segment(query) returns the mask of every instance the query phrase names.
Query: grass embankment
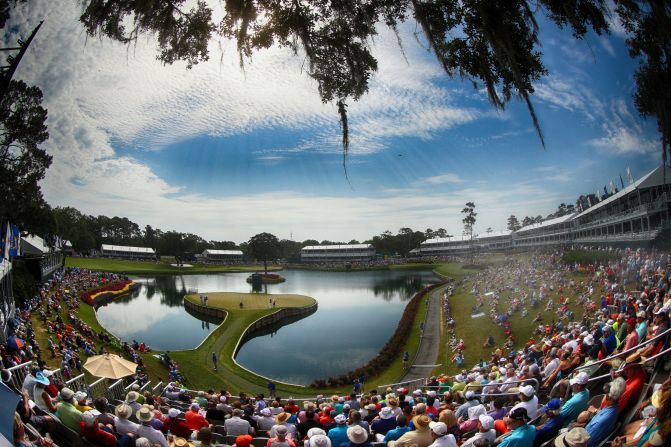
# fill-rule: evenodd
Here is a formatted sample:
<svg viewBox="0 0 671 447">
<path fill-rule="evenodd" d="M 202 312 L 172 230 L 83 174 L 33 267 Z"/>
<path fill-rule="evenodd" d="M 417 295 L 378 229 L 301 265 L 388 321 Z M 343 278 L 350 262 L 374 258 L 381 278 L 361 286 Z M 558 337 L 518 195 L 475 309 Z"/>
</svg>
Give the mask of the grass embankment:
<svg viewBox="0 0 671 447">
<path fill-rule="evenodd" d="M 39 319 L 39 315 L 36 312 L 31 319 L 32 325 L 36 335 L 36 339 L 42 349 L 42 357 L 50 368 L 55 369 L 60 368 L 61 356 L 51 358 L 50 352 L 48 348 L 48 340 L 49 334 L 46 328 Z M 153 385 L 161 380 L 165 382 L 168 380 L 168 370 L 161 362 L 150 353 L 141 354 L 147 372 Z M 76 313 L 76 316 L 98 333 L 105 332 L 114 340 L 114 336 L 103 328 L 99 323 L 96 317 L 93 307 L 81 301 L 80 306 Z M 116 343 L 103 343 L 95 337 L 96 348 L 99 349 L 103 344 L 108 352 L 120 354 L 121 352 L 120 346 Z M 99 379 L 82 370 L 86 375 L 86 382 L 90 384 Z M 60 314 L 64 322 L 68 321 L 67 314 L 67 307 L 63 305 Z M 82 354 L 82 364 L 86 363 L 86 356 Z M 73 373 L 74 376 L 81 374 L 75 370 Z M 52 333 L 52 339 L 56 342 L 56 337 Z"/>
<path fill-rule="evenodd" d="M 456 323 L 455 328 L 457 339 L 465 339 L 465 348 L 463 352 L 465 360 L 465 366 L 469 368 L 481 359 L 488 361 L 492 352 L 497 348 L 482 348 L 487 336 L 492 335 L 497 346 L 503 346 L 506 340 L 503 329 L 494 323 L 489 315 L 491 308 L 490 299 L 486 297 L 484 306 L 479 310 L 486 315 L 478 318 L 472 318 L 472 307 L 477 304 L 477 296 L 470 293 L 474 281 L 468 280 L 463 287 L 458 287 L 450 299 L 450 303 L 453 317 Z M 548 297 L 534 309 L 529 306 L 529 298 L 526 305 L 529 312 L 526 317 L 522 317 L 521 311 L 516 312 L 509 318 L 512 326 L 513 334 L 516 340 L 514 349 L 520 349 L 532 337 L 539 341 L 539 336 L 533 335 L 539 323 L 532 323 L 539 311 L 545 323 L 558 319 L 557 312 L 559 305 L 559 290 L 549 291 L 549 299 L 553 299 L 554 305 L 551 310 L 545 311 Z M 450 340 L 446 337 L 441 350 L 441 357 L 439 361 L 447 365 L 445 372 L 452 374 L 459 372 L 459 368 L 451 360 L 453 353 L 448 346 Z M 577 304 L 577 295 L 574 290 L 565 287 L 563 291 L 564 296 L 570 298 L 569 309 L 574 312 L 574 321 L 580 321 L 584 313 L 584 306 Z M 506 313 L 508 304 L 507 298 L 512 292 L 506 289 L 501 295 L 498 308 L 498 313 Z M 566 284 L 572 279 L 577 283 L 586 279 L 585 273 L 564 274 Z M 505 284 L 483 284 L 479 284 L 481 294 L 503 287 Z M 523 289 L 531 293 L 531 288 L 522 285 L 514 295 L 518 296 Z M 507 277 L 504 282 L 514 281 L 514 277 Z M 599 297 L 595 296 L 594 301 Z"/>
<path fill-rule="evenodd" d="M 190 267 L 178 267 L 174 266 L 168 261 L 140 261 L 124 260 L 101 258 L 78 258 L 68 257 L 66 260 L 66 267 L 75 267 L 84 268 L 92 270 L 133 275 L 185 274 L 200 274 L 234 272 L 250 272 L 263 271 L 263 265 L 214 265 L 194 264 Z M 280 266 L 269 266 L 268 271 L 274 271 L 281 270 Z"/>
</svg>

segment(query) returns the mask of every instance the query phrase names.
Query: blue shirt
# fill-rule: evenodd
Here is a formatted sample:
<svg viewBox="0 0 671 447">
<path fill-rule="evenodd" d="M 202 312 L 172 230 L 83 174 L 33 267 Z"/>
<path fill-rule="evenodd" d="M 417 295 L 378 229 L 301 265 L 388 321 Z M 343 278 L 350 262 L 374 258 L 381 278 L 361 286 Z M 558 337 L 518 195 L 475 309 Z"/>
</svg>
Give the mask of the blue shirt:
<svg viewBox="0 0 671 447">
<path fill-rule="evenodd" d="M 559 414 L 552 418 L 548 419 L 548 421 L 537 431 L 534 444 L 537 446 L 557 436 L 560 430 L 563 426 L 564 418 Z"/>
<path fill-rule="evenodd" d="M 344 443 L 349 441 L 347 434 L 347 425 L 343 424 L 335 427 L 328 431 L 328 437 L 331 441 L 331 446 L 340 446 L 340 444 Z"/>
<path fill-rule="evenodd" d="M 387 443 L 390 441 L 394 441 L 399 439 L 402 435 L 411 430 L 408 426 L 404 426 L 406 427 L 398 427 L 387 432 L 387 433 L 384 438 L 384 442 Z"/>
<path fill-rule="evenodd" d="M 576 419 L 581 412 L 587 409 L 590 396 L 589 390 L 585 389 L 573 395 L 562 407 L 560 413 L 563 418 L 566 425 Z"/>
<path fill-rule="evenodd" d="M 598 445 L 611 434 L 613 433 L 617 420 L 617 405 L 611 405 L 598 411 L 594 417 L 590 421 L 585 428 L 590 436 L 587 447 L 592 447 Z"/>
<path fill-rule="evenodd" d="M 645 339 L 647 335 L 647 322 L 648 321 L 644 320 L 638 324 L 636 328 L 636 331 L 638 335 L 639 339 L 639 343 L 643 342 Z"/>
<path fill-rule="evenodd" d="M 606 356 L 608 356 L 615 350 L 617 343 L 615 335 L 613 330 L 611 328 L 610 334 L 609 336 L 604 338 L 603 341 Z"/>
<path fill-rule="evenodd" d="M 513 431 L 511 435 L 507 436 L 499 445 L 499 447 L 526 447 L 533 446 L 536 433 L 535 427 L 525 424 Z"/>
</svg>

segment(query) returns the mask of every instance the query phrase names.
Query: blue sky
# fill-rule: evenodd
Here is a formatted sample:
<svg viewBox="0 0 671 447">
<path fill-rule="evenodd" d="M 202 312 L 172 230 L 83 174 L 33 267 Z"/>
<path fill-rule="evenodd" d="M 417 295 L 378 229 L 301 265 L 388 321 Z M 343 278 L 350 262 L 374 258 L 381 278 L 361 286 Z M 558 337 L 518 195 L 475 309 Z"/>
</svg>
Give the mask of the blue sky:
<svg viewBox="0 0 671 447">
<path fill-rule="evenodd" d="M 572 203 L 579 194 L 594 192 L 631 170 L 637 178 L 660 163 L 655 123 L 641 119 L 632 105 L 634 61 L 628 57 L 620 26 L 608 37 L 591 35 L 581 42 L 541 19 L 541 44 L 549 76 L 537 82 L 533 100 L 545 136 L 546 148 L 542 149 L 524 104 L 514 100 L 502 113 L 492 109 L 483 91 L 474 90 L 470 82 L 445 77 L 435 60 L 413 37 L 414 22 L 400 29 L 408 62 L 403 59 L 394 35 L 382 27 L 372 47 L 380 65 L 367 96 L 349 104 L 351 148 L 347 164 L 350 183 L 344 177 L 338 118 L 333 104 L 321 104 L 314 82 L 305 74 L 300 59 L 279 48 L 257 53 L 241 72 L 233 42 L 211 42 L 212 59 L 188 71 L 181 63 L 166 67 L 155 61 L 156 47 L 152 37 L 143 37 L 132 47 L 87 38 L 77 21 L 79 2 L 37 0 L 14 15 L 12 29 L 29 30 L 42 18 L 47 20 L 16 75 L 43 88 L 49 113 L 50 139 L 46 146 L 55 159 L 42 186 L 51 205 L 72 205 L 87 213 L 126 216 L 143 225 L 193 232 L 210 239 L 244 241 L 258 232 L 269 231 L 281 238 L 332 240 L 365 239 L 386 230 L 444 228 L 454 235 L 462 231 L 460 211 L 466 201 L 475 201 L 478 211 L 477 231 L 505 229 L 507 215 L 548 215 L 562 202 Z M 18 38 L 18 34 L 5 35 L 5 43 Z"/>
</svg>

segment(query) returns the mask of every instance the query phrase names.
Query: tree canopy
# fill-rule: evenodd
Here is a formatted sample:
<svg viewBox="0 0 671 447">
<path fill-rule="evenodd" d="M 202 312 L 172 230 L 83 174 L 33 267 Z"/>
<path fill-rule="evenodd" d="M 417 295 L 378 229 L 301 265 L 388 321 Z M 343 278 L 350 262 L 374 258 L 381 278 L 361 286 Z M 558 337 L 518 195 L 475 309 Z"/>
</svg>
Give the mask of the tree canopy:
<svg viewBox="0 0 671 447">
<path fill-rule="evenodd" d="M 267 274 L 267 264 L 268 260 L 275 259 L 280 255 L 280 243 L 277 237 L 272 234 L 264 232 L 251 237 L 246 246 L 246 252 L 257 260 L 263 260 L 265 273 Z"/>
<path fill-rule="evenodd" d="M 368 91 L 370 78 L 378 67 L 370 45 L 383 23 L 399 35 L 398 25 L 413 19 L 422 30 L 427 44 L 448 76 L 470 80 L 476 90 L 484 87 L 493 106 L 501 110 L 515 97 L 526 104 L 533 124 L 543 145 L 544 139 L 531 99 L 535 82 L 548 73 L 542 61 L 538 18 L 543 16 L 561 28 L 569 28 L 576 39 L 582 39 L 591 30 L 598 34 L 608 33 L 609 2 L 602 0 L 348 0 L 334 1 L 308 0 L 229 0 L 224 3 L 225 15 L 219 24 L 212 21 L 212 8 L 203 0 L 187 10 L 185 0 L 150 2 L 139 0 L 87 0 L 81 20 L 90 36 L 105 36 L 127 44 L 145 32 L 157 35 L 159 50 L 158 59 L 166 63 L 182 60 L 190 67 L 209 58 L 207 43 L 214 35 L 236 40 L 241 66 L 257 51 L 276 45 L 289 48 L 308 63 L 308 74 L 315 80 L 322 102 L 336 104 L 342 130 L 344 154 L 346 158 L 349 142 L 347 101 L 357 100 Z M 642 65 L 637 73 L 636 104 L 643 115 L 657 117 L 665 146 L 671 131 L 669 124 L 669 93 L 659 96 L 655 89 L 664 87 L 669 79 L 669 12 L 664 0 L 614 0 L 615 10 L 632 37 L 627 41 L 632 57 L 639 57 Z"/>
</svg>

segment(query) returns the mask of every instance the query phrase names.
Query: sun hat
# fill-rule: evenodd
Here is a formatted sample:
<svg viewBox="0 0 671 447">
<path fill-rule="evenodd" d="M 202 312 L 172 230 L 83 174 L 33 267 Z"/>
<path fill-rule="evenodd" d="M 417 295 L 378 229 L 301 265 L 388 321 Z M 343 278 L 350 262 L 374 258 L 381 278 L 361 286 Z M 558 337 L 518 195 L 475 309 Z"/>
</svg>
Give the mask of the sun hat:
<svg viewBox="0 0 671 447">
<path fill-rule="evenodd" d="M 280 412 L 276 417 L 276 422 L 279 424 L 281 424 L 287 421 L 289 417 L 289 414 L 285 412 Z"/>
<path fill-rule="evenodd" d="M 87 427 L 92 427 L 94 424 L 97 416 L 91 412 L 89 411 L 85 411 L 87 412 L 82 413 L 82 419 Z"/>
<path fill-rule="evenodd" d="M 534 394 L 535 390 L 533 386 L 529 385 L 524 385 L 526 386 L 521 386 L 519 389 L 520 393 L 526 396 L 527 397 L 532 397 Z"/>
<path fill-rule="evenodd" d="M 81 391 L 77 391 L 74 395 L 75 400 L 78 402 L 80 402 L 84 400 L 88 397 L 86 392 Z"/>
<path fill-rule="evenodd" d="M 380 410 L 379 415 L 381 419 L 390 419 L 390 418 L 394 417 L 393 410 L 391 407 L 384 407 Z"/>
<path fill-rule="evenodd" d="M 272 415 L 272 411 L 268 408 L 263 408 L 260 412 L 261 415 L 267 417 L 271 416 Z"/>
<path fill-rule="evenodd" d="M 194 411 L 198 411 L 200 410 L 200 406 L 199 404 L 194 402 L 190 406 L 190 410 Z"/>
<path fill-rule="evenodd" d="M 395 396 L 393 397 L 389 397 L 387 400 L 387 405 L 391 407 L 395 407 L 398 406 L 398 401 Z"/>
<path fill-rule="evenodd" d="M 593 345 L 594 343 L 594 338 L 592 334 L 589 334 L 584 338 L 583 343 L 587 345 Z"/>
<path fill-rule="evenodd" d="M 334 418 L 335 423 L 339 425 L 345 424 L 347 422 L 347 418 L 345 415 L 341 414 L 340 414 Z"/>
<path fill-rule="evenodd" d="M 584 428 L 580 427 L 576 427 L 567 432 L 560 434 L 556 439 L 555 437 L 554 446 L 559 447 L 586 447 L 590 437 L 589 433 Z"/>
<path fill-rule="evenodd" d="M 323 434 L 315 434 L 317 435 L 310 436 L 309 439 L 309 446 L 312 447 L 331 447 L 331 441 L 329 437 Z"/>
<path fill-rule="evenodd" d="M 480 423 L 485 430 L 489 430 L 493 428 L 494 428 L 494 418 L 488 415 L 484 414 L 478 417 L 478 419 Z"/>
<path fill-rule="evenodd" d="M 417 429 L 423 428 L 424 429 L 428 427 L 431 420 L 428 416 L 424 414 L 422 414 L 415 416 L 412 420 L 412 421 L 416 428 Z"/>
<path fill-rule="evenodd" d="M 280 426 L 276 426 L 274 430 L 276 435 L 284 436 L 285 435 L 288 433 L 288 430 L 286 425 L 278 425 Z"/>
<path fill-rule="evenodd" d="M 572 385 L 578 384 L 581 385 L 585 385 L 587 384 L 589 380 L 589 376 L 588 374 L 584 372 L 580 372 L 574 377 L 569 380 L 569 384 Z"/>
<path fill-rule="evenodd" d="M 151 422 L 153 418 L 153 412 L 146 406 L 142 406 L 136 413 L 136 418 L 141 422 Z"/>
<path fill-rule="evenodd" d="M 235 445 L 238 447 L 249 447 L 252 442 L 253 439 L 251 435 L 246 434 L 244 435 L 240 435 L 236 437 L 235 441 Z"/>
<path fill-rule="evenodd" d="M 435 434 L 439 436 L 444 436 L 447 432 L 448 427 L 445 423 L 441 422 L 430 422 L 429 425 L 430 430 Z"/>
<path fill-rule="evenodd" d="M 132 408 L 128 405 L 124 403 L 122 403 L 115 407 L 115 415 L 121 419 L 125 419 L 129 418 L 132 413 Z"/>
<path fill-rule="evenodd" d="M 368 438 L 368 434 L 364 428 L 358 425 L 353 425 L 347 429 L 347 436 L 350 441 L 354 444 L 363 444 L 367 442 Z"/>
<path fill-rule="evenodd" d="M 41 384 L 45 385 L 49 385 L 49 379 L 40 371 L 35 374 L 35 381 Z"/>
<path fill-rule="evenodd" d="M 417 389 L 413 391 L 413 395 L 418 396 L 416 395 L 420 395 L 422 394 L 422 390 L 418 389 Z"/>
<path fill-rule="evenodd" d="M 326 432 L 322 429 L 317 427 L 313 427 L 307 431 L 307 437 L 310 438 L 314 436 L 321 435 L 326 435 Z"/>
<path fill-rule="evenodd" d="M 170 408 L 168 412 L 168 416 L 173 419 L 178 417 L 181 411 L 175 408 Z"/>
<path fill-rule="evenodd" d="M 475 393 L 471 390 L 467 390 L 464 395 L 465 399 L 470 400 L 474 398 L 475 397 Z"/>
<path fill-rule="evenodd" d="M 65 387 L 61 389 L 60 393 L 61 397 L 65 400 L 71 400 L 74 396 L 74 391 L 69 388 Z"/>
<path fill-rule="evenodd" d="M 128 403 L 135 402 L 139 396 L 139 395 L 140 394 L 135 391 L 129 391 L 126 397 L 126 402 Z"/>
<path fill-rule="evenodd" d="M 178 437 L 173 439 L 173 441 L 168 445 L 171 447 L 195 447 L 195 444 L 192 443 L 184 438 Z"/>
<path fill-rule="evenodd" d="M 661 388 L 652 394 L 650 401 L 652 405 L 656 408 L 660 408 L 661 407 L 663 398 L 662 390 Z"/>
</svg>

